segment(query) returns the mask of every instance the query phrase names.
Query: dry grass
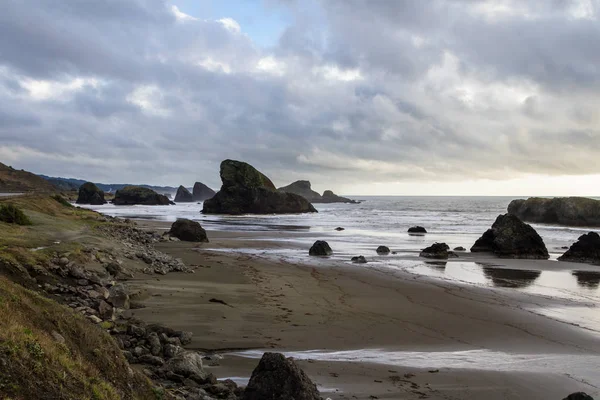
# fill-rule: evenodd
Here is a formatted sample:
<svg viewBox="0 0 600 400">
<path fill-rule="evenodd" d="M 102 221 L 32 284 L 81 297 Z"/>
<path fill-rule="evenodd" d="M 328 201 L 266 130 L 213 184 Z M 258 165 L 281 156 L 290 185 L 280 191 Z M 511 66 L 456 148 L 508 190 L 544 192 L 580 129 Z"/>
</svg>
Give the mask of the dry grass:
<svg viewBox="0 0 600 400">
<path fill-rule="evenodd" d="M 111 337 L 99 327 L 53 301 L 44 298 L 5 279 L 0 277 L 0 364 L 0 399 L 86 399 L 90 400 L 145 399 L 153 399 L 154 395 L 148 380 L 133 373 Z M 61 343 L 52 336 L 53 330 L 64 337 L 65 342 Z"/>
</svg>

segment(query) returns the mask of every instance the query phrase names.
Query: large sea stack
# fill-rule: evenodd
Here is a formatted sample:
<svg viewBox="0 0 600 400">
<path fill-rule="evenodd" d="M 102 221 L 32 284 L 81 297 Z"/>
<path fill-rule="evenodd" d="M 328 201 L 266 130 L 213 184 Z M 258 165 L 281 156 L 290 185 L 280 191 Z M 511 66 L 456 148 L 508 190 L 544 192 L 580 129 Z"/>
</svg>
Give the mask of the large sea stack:
<svg viewBox="0 0 600 400">
<path fill-rule="evenodd" d="M 203 207 L 203 213 L 214 214 L 265 214 L 296 213 L 317 212 L 310 202 L 300 195 L 290 193 L 278 192 L 270 179 L 247 163 L 233 160 L 226 160 L 221 163 L 220 172 L 222 183 L 221 190 L 212 198 L 205 201 Z"/>
<path fill-rule="evenodd" d="M 76 202 L 78 204 L 102 205 L 107 203 L 104 197 L 104 192 L 97 187 L 93 182 L 87 182 L 80 186 L 78 198 Z"/>
<path fill-rule="evenodd" d="M 513 200 L 508 207 L 508 213 L 514 215 L 527 222 L 554 224 L 572 226 L 600 226 L 600 200 L 596 200 L 582 197 L 546 198 L 535 198 Z"/>
<path fill-rule="evenodd" d="M 113 203 L 116 205 L 170 205 L 171 201 L 165 196 L 161 195 L 150 189 L 138 186 L 128 186 L 117 191 Z"/>
<path fill-rule="evenodd" d="M 529 225 L 522 222 L 518 217 L 508 214 L 498 216 L 491 229 L 487 230 L 475 243 L 471 248 L 471 252 L 492 252 L 500 257 L 507 258 L 548 259 L 549 255 L 546 247 L 542 239 L 534 229 Z"/>
<path fill-rule="evenodd" d="M 181 185 L 178 189 L 174 200 L 176 203 L 185 202 L 193 202 L 193 198 L 192 194 L 188 189 Z"/>
<path fill-rule="evenodd" d="M 204 201 L 213 197 L 216 193 L 215 191 L 204 184 L 200 182 L 196 182 L 194 185 L 193 190 L 193 200 L 196 201 Z"/>
<path fill-rule="evenodd" d="M 600 235 L 595 232 L 590 232 L 579 237 L 577 241 L 561 256 L 557 259 L 561 261 L 596 264 L 600 264 Z"/>
</svg>

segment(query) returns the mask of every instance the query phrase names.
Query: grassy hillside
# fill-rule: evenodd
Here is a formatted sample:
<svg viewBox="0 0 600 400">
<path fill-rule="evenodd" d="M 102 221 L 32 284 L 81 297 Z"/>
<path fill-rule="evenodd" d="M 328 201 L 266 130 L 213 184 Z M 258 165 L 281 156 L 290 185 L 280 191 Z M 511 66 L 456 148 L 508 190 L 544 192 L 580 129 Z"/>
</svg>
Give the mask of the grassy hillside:
<svg viewBox="0 0 600 400">
<path fill-rule="evenodd" d="M 56 190 L 49 182 L 35 174 L 22 170 L 16 170 L 11 167 L 0 163 L 0 193 L 23 192 L 52 192 Z"/>
</svg>

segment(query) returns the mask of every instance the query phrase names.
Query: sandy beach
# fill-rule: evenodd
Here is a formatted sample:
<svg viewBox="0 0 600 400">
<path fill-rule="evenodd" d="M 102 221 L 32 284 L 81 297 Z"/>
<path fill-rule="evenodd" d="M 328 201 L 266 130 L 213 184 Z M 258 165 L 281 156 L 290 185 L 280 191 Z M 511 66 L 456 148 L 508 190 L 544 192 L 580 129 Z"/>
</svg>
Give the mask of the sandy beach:
<svg viewBox="0 0 600 400">
<path fill-rule="evenodd" d="M 288 353 L 296 358 L 320 387 L 324 396 L 334 399 L 351 398 L 409 399 L 414 398 L 465 399 L 487 397 L 492 399 L 543 398 L 562 398 L 571 392 L 582 390 L 594 396 L 599 390 L 594 386 L 595 366 L 600 359 L 600 337 L 596 332 L 553 319 L 535 312 L 536 307 L 560 307 L 566 300 L 463 285 L 415 275 L 382 271 L 325 259 L 306 259 L 306 263 L 292 263 L 269 255 L 237 253 L 235 249 L 255 246 L 250 235 L 231 232 L 208 232 L 211 243 L 201 245 L 181 242 L 161 243 L 157 248 L 195 267 L 195 274 L 174 273 L 158 277 L 139 274 L 129 284 L 138 294 L 135 299 L 145 307 L 131 311 L 137 318 L 195 332 L 192 348 L 218 353 L 224 357 L 211 369 L 220 378 L 233 377 L 242 382 L 249 377 L 256 362 L 253 358 L 268 350 Z M 528 268 L 534 263 L 543 270 L 550 261 L 511 261 L 511 267 Z M 170 225 L 162 222 L 143 222 L 148 229 L 166 229 Z M 282 246 L 281 242 L 260 242 L 265 249 Z"/>
</svg>

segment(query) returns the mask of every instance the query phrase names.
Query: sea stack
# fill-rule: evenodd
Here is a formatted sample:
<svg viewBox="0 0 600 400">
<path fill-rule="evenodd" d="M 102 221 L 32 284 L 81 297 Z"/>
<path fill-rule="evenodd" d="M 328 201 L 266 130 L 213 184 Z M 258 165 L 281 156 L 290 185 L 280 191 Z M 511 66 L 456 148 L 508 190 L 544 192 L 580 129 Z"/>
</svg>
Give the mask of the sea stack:
<svg viewBox="0 0 600 400">
<path fill-rule="evenodd" d="M 204 201 L 203 213 L 212 214 L 273 214 L 317 212 L 311 203 L 303 197 L 292 193 L 278 192 L 270 179 L 250 165 L 244 162 L 232 160 L 226 160 L 221 163 L 220 172 L 222 183 L 221 190 L 212 198 Z"/>
<path fill-rule="evenodd" d="M 312 203 L 344 203 L 359 204 L 357 201 L 336 195 L 330 190 L 326 190 L 321 196 L 317 191 L 312 190 L 310 182 L 305 180 L 299 180 L 287 186 L 278 188 L 277 191 L 288 193 L 293 193 L 303 197 Z"/>
<path fill-rule="evenodd" d="M 534 197 L 526 200 L 522 199 L 511 201 L 508 207 L 508 213 L 528 222 L 552 224 L 571 226 L 592 226 L 596 227 L 600 226 L 600 200 L 581 197 L 545 198 L 540 198 Z"/>
<path fill-rule="evenodd" d="M 483 234 L 475 243 L 471 248 L 471 252 L 491 252 L 502 258 L 546 259 L 550 257 L 542 239 L 536 231 L 529 225 L 521 221 L 518 217 L 508 214 L 498 216 L 492 227 Z"/>
<path fill-rule="evenodd" d="M 210 188 L 206 185 L 200 182 L 196 182 L 194 185 L 193 190 L 193 201 L 204 201 L 213 197 L 217 193 L 212 189 Z"/>
<path fill-rule="evenodd" d="M 561 256 L 557 260 L 562 261 L 581 263 L 600 264 L 600 235 L 595 232 L 590 232 L 579 237 L 577 241 Z"/>
<path fill-rule="evenodd" d="M 93 182 L 87 182 L 80 186 L 79 191 L 77 202 L 75 203 L 79 204 L 102 205 L 107 203 L 104 197 L 104 192 L 97 187 Z"/>
<path fill-rule="evenodd" d="M 165 196 L 157 193 L 151 189 L 139 186 L 126 186 L 126 187 L 117 191 L 113 203 L 116 205 L 170 205 L 171 201 Z"/>
<path fill-rule="evenodd" d="M 193 202 L 193 197 L 191 192 L 186 188 L 182 185 L 178 188 L 174 201 L 177 203 L 186 202 Z"/>
</svg>

